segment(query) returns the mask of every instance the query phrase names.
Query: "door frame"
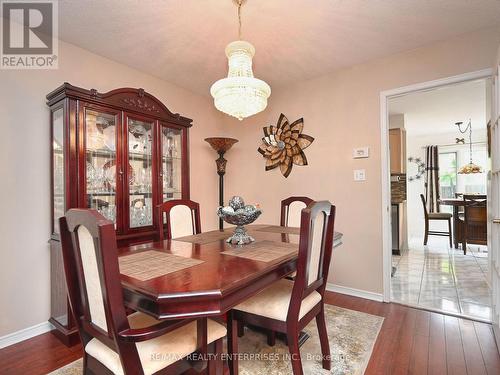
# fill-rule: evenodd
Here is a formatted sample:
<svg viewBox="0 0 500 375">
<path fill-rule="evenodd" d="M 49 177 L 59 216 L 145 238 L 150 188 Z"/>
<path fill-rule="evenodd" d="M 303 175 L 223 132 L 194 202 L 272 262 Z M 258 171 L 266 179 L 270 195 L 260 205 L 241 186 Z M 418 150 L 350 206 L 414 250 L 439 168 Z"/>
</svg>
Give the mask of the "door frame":
<svg viewBox="0 0 500 375">
<path fill-rule="evenodd" d="M 481 70 L 448 77 L 401 87 L 380 92 L 381 159 L 381 185 L 382 213 L 383 269 L 383 302 L 391 302 L 391 294 L 390 290 L 391 284 L 392 258 L 391 214 L 390 173 L 389 134 L 388 121 L 389 123 L 388 102 L 389 99 L 412 93 L 420 92 L 445 86 L 474 80 L 492 77 L 493 69 L 489 68 Z"/>
</svg>

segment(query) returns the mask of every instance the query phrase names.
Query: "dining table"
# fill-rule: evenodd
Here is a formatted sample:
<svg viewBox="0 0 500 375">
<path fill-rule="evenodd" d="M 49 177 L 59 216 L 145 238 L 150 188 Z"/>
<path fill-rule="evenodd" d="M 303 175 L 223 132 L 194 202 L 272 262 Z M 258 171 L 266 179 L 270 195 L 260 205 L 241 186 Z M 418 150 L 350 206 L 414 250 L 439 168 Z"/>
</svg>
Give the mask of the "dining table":
<svg viewBox="0 0 500 375">
<path fill-rule="evenodd" d="M 290 275 L 296 271 L 300 233 L 300 228 L 260 224 L 245 227 L 255 241 L 246 245 L 233 245 L 225 241 L 234 232 L 234 227 L 200 233 L 170 240 L 154 241 L 119 248 L 119 261 L 122 287 L 126 306 L 134 310 L 143 312 L 157 319 L 177 319 L 205 317 L 221 317 L 232 308 L 280 279 Z M 342 233 L 334 232 L 334 248 L 342 244 Z"/>
</svg>

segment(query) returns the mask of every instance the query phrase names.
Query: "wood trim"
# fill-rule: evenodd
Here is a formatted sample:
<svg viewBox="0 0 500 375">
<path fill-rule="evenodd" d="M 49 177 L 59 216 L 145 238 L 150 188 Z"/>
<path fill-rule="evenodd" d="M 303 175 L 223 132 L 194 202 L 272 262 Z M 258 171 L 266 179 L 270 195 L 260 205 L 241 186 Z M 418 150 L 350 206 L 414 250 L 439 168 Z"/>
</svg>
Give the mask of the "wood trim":
<svg viewBox="0 0 500 375">
<path fill-rule="evenodd" d="M 330 292 L 334 292 L 342 294 L 366 299 L 379 302 L 384 302 L 383 294 L 349 287 L 339 285 L 332 283 L 326 283 L 326 290 Z"/>
<path fill-rule="evenodd" d="M 39 335 L 50 331 L 55 327 L 47 321 L 34 325 L 0 337 L 0 349 L 7 347 Z"/>
</svg>

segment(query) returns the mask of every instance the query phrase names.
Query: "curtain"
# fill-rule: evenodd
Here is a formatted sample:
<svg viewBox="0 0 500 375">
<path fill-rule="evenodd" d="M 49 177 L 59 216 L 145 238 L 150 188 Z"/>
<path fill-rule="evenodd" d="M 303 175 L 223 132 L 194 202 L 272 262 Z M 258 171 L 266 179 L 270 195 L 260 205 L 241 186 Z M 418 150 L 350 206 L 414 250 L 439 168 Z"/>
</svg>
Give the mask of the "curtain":
<svg viewBox="0 0 500 375">
<path fill-rule="evenodd" d="M 439 212 L 440 210 L 438 200 L 439 202 L 439 171 L 438 150 L 438 146 L 426 146 L 426 150 L 425 165 L 426 170 L 425 181 L 425 193 L 428 212 Z"/>
</svg>

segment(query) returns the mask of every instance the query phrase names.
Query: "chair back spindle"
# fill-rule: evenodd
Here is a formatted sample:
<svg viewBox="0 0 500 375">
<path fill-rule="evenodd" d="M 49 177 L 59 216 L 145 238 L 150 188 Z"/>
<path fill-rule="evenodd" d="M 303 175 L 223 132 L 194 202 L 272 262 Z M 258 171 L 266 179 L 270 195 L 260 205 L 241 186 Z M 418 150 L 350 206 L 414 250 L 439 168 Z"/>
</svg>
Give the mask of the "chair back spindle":
<svg viewBox="0 0 500 375">
<path fill-rule="evenodd" d="M 427 221 L 428 217 L 428 212 L 426 202 L 425 196 L 422 194 L 420 194 L 420 197 L 422 202 L 424 213 L 425 218 Z"/>
</svg>

